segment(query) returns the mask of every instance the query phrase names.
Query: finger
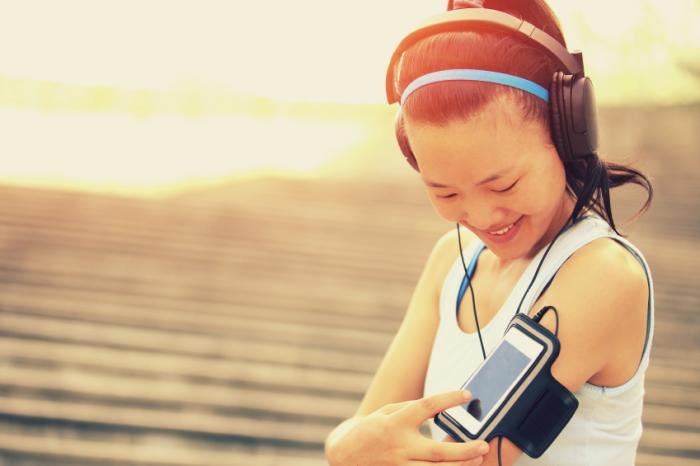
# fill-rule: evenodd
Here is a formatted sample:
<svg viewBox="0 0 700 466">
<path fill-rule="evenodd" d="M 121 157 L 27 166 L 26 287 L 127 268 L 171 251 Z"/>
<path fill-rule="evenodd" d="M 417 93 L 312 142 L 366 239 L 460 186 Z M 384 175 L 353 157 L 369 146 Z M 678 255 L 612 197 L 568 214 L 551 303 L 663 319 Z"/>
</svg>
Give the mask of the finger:
<svg viewBox="0 0 700 466">
<path fill-rule="evenodd" d="M 448 442 L 457 443 L 450 435 L 446 435 L 442 441 L 443 442 Z"/>
<path fill-rule="evenodd" d="M 419 460 L 433 462 L 456 461 L 466 461 L 480 457 L 488 453 L 489 448 L 489 444 L 482 440 L 471 441 L 464 443 L 452 442 L 439 442 L 423 437 L 411 444 L 407 452 L 409 458 L 413 460 Z"/>
<path fill-rule="evenodd" d="M 465 390 L 456 390 L 445 392 L 411 401 L 403 408 L 393 414 L 398 417 L 399 422 L 407 422 L 416 425 L 420 425 L 427 419 L 433 417 L 439 412 L 451 407 L 463 404 L 471 399 L 471 394 Z"/>
<path fill-rule="evenodd" d="M 393 413 L 401 409 L 414 400 L 409 400 L 401 402 L 393 403 L 389 403 L 379 408 L 377 411 L 383 414 L 388 415 Z"/>
</svg>

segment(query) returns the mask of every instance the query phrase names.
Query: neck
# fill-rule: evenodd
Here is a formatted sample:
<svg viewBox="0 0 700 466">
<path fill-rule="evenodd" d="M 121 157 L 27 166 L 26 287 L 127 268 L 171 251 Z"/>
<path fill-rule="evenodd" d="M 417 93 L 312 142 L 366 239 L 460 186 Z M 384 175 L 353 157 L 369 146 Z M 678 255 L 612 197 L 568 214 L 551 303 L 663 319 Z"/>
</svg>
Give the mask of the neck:
<svg viewBox="0 0 700 466">
<path fill-rule="evenodd" d="M 576 200 L 571 197 L 566 193 L 552 221 L 543 235 L 525 255 L 516 259 L 501 259 L 496 256 L 496 266 L 499 271 L 504 271 L 519 263 L 527 264 L 536 256 L 541 249 L 545 247 L 554 239 L 561 229 L 568 221 L 572 213 L 575 206 Z"/>
</svg>

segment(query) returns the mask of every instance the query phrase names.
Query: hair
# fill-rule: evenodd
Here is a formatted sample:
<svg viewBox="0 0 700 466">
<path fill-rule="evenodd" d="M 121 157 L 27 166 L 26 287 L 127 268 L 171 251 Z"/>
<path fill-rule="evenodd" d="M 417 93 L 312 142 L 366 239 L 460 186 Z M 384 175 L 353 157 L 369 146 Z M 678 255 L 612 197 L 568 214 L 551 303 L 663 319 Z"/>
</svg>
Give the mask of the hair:
<svg viewBox="0 0 700 466">
<path fill-rule="evenodd" d="M 511 33 L 484 31 L 458 31 L 434 34 L 419 41 L 405 51 L 396 65 L 394 86 L 400 95 L 407 85 L 419 76 L 438 70 L 469 67 L 511 74 L 532 80 L 548 89 L 554 73 L 560 69 L 559 63 L 537 47 Z M 507 96 L 522 110 L 522 116 L 550 128 L 549 103 L 527 92 L 507 86 L 496 86 L 490 83 L 460 81 L 456 82 L 443 82 L 438 86 L 427 86 L 417 89 L 405 103 L 401 111 L 413 120 L 444 126 L 457 119 L 466 120 L 474 117 L 490 103 Z M 609 189 L 629 183 L 637 184 L 647 191 L 647 201 L 632 219 L 649 209 L 653 196 L 651 181 L 640 171 L 632 167 L 603 160 L 596 154 L 573 159 L 558 152 L 565 168 L 567 193 L 577 200 L 570 219 L 576 222 L 586 209 L 591 209 L 604 218 L 616 233 L 622 235 L 614 224 Z M 544 0 L 486 0 L 484 7 L 501 11 L 524 20 L 543 30 L 567 48 L 558 19 Z M 409 141 L 399 124 L 399 145 L 410 150 Z"/>
</svg>

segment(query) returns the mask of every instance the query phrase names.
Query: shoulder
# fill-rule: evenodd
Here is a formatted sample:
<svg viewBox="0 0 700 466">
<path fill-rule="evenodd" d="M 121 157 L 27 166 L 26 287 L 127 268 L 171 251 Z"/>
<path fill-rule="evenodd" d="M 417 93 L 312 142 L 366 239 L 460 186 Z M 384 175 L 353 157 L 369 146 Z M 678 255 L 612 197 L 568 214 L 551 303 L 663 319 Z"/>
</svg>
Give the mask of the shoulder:
<svg viewBox="0 0 700 466">
<path fill-rule="evenodd" d="M 591 241 L 574 252 L 562 266 L 555 279 L 565 282 L 569 285 L 574 286 L 585 295 L 595 296 L 599 299 L 607 299 L 616 300 L 628 298 L 645 292 L 647 287 L 646 275 L 642 265 L 624 245 L 610 237 L 603 237 Z"/>
<path fill-rule="evenodd" d="M 575 251 L 561 267 L 552 281 L 551 285 L 530 310 L 530 316 L 546 305 L 556 306 L 559 317 L 559 339 L 561 343 L 561 353 L 553 368 L 553 375 L 572 392 L 577 390 L 606 365 L 619 349 L 620 336 L 629 317 L 646 307 L 647 297 L 647 284 L 645 272 L 641 265 L 624 246 L 612 238 L 606 237 L 594 240 Z M 555 327 L 556 320 L 553 312 L 548 312 L 541 323 L 552 331 Z"/>
</svg>

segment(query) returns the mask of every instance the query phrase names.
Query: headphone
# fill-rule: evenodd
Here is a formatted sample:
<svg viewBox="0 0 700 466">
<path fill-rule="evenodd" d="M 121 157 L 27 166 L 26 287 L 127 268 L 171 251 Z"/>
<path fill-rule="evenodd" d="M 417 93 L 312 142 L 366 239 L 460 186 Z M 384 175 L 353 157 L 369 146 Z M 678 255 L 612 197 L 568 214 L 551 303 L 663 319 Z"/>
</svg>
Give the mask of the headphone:
<svg viewBox="0 0 700 466">
<path fill-rule="evenodd" d="M 396 90 L 394 73 L 397 62 L 405 51 L 417 42 L 429 36 L 444 32 L 463 31 L 500 31 L 528 41 L 557 61 L 563 69 L 555 72 L 549 85 L 549 98 L 548 102 L 550 126 L 552 138 L 561 159 L 565 162 L 581 157 L 586 157 L 597 153 L 598 143 L 597 110 L 592 82 L 584 73 L 583 55 L 580 51 L 569 52 L 563 45 L 551 36 L 528 22 L 501 11 L 476 6 L 466 8 L 454 9 L 454 0 L 448 0 L 448 11 L 430 18 L 402 39 L 391 57 L 386 76 L 386 94 L 389 105 L 401 100 Z M 400 108 L 395 121 L 395 131 L 398 144 L 405 158 L 415 171 L 419 171 L 416 160 L 405 134 L 401 110 Z"/>
</svg>

